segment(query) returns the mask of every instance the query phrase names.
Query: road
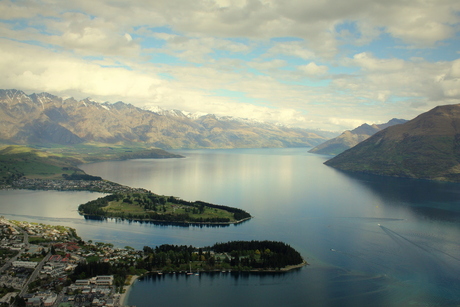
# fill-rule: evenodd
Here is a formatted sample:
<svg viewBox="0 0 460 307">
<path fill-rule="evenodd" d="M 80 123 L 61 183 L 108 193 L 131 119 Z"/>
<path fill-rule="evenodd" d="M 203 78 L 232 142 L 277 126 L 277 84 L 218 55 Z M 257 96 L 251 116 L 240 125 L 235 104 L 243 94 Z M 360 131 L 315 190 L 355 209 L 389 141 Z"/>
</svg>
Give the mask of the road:
<svg viewBox="0 0 460 307">
<path fill-rule="evenodd" d="M 28 287 L 29 284 L 35 280 L 42 269 L 44 263 L 48 261 L 51 255 L 50 251 L 41 261 L 36 267 L 35 269 L 27 281 L 24 285 L 19 294 L 19 296 L 23 296 L 26 291 L 27 291 Z"/>
</svg>

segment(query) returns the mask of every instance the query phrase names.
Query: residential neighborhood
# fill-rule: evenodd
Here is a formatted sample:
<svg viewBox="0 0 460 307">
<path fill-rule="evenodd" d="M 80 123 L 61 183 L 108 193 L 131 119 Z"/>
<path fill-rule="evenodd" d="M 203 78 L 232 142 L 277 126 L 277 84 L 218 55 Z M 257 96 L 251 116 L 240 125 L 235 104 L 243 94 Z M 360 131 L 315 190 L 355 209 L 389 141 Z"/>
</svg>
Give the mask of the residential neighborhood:
<svg viewBox="0 0 460 307">
<path fill-rule="evenodd" d="M 111 243 L 91 242 L 84 242 L 77 235 L 74 229 L 62 226 L 53 226 L 34 223 L 13 221 L 0 216 L 0 306 L 123 306 L 123 295 L 124 285 L 127 278 L 113 275 L 97 274 L 93 276 L 77 269 L 91 264 L 104 265 L 132 265 L 143 256 L 141 252 L 129 247 L 115 249 Z"/>
<path fill-rule="evenodd" d="M 144 193 L 149 191 L 142 188 L 134 188 L 122 185 L 106 180 L 72 180 L 54 179 L 56 180 L 48 179 L 31 179 L 23 177 L 8 183 L 0 183 L 0 189 L 17 189 L 40 190 L 76 191 L 89 191 L 105 193 L 131 193 L 137 192 Z"/>
</svg>

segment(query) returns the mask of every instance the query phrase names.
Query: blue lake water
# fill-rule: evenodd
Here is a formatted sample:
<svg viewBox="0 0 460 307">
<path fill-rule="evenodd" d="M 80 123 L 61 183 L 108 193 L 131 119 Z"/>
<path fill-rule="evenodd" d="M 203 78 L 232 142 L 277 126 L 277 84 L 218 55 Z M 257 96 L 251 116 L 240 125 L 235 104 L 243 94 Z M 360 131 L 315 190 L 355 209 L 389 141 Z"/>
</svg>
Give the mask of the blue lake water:
<svg viewBox="0 0 460 307">
<path fill-rule="evenodd" d="M 137 281 L 130 292 L 128 304 L 139 306 L 215 306 L 307 306 L 455 306 L 460 304 L 460 185 L 454 184 L 363 175 L 351 175 L 323 165 L 327 157 L 308 153 L 306 148 L 283 149 L 188 150 L 175 152 L 185 155 L 185 159 L 113 161 L 82 165 L 85 172 L 129 186 L 146 188 L 158 194 L 173 195 L 188 200 L 198 200 L 246 209 L 255 218 L 241 225 L 224 227 L 184 227 L 109 221 L 88 221 L 79 216 L 76 210 L 79 204 L 102 195 L 98 193 L 41 191 L 0 191 L 0 214 L 9 218 L 72 226 L 86 240 L 110 242 L 122 247 L 128 245 L 140 249 L 145 245 L 154 246 L 166 243 L 205 246 L 233 240 L 274 240 L 286 242 L 298 250 L 311 265 L 285 274 L 266 274 L 260 275 L 231 273 L 205 274 L 198 276 L 175 275 L 151 276 Z"/>
</svg>

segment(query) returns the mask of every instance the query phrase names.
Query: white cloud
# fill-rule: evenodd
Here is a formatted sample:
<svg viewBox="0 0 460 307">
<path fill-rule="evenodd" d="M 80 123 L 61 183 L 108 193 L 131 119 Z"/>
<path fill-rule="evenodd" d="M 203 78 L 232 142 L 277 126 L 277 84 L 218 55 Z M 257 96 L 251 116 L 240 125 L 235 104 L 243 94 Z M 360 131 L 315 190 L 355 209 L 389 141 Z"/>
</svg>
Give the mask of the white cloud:
<svg viewBox="0 0 460 307">
<path fill-rule="evenodd" d="M 401 59 L 379 59 L 368 53 L 364 52 L 359 54 L 354 55 L 353 59 L 351 62 L 352 65 L 358 66 L 367 71 L 374 72 L 386 72 L 399 71 L 403 70 L 405 65 L 405 61 Z"/>
<path fill-rule="evenodd" d="M 3 88 L 13 88 L 38 91 L 47 91 L 54 93 L 79 92 L 81 96 L 108 97 L 146 97 L 150 94 L 154 93 L 155 89 L 162 81 L 158 78 L 120 68 L 105 68 L 71 56 L 52 52 L 39 47 L 9 41 L 1 40 L 0 59 L 0 66 L 3 72 L 0 81 Z"/>
<path fill-rule="evenodd" d="M 327 73 L 328 69 L 328 67 L 323 65 L 317 65 L 316 63 L 312 62 L 308 63 L 310 64 L 299 66 L 298 68 L 300 71 L 308 75 L 312 76 L 323 75 Z"/>
<path fill-rule="evenodd" d="M 277 43 L 263 56 L 267 57 L 271 57 L 279 55 L 292 56 L 297 57 L 304 60 L 310 60 L 316 57 L 314 52 L 308 49 L 307 45 L 303 42 L 294 41 L 296 42 L 289 42 Z"/>
</svg>

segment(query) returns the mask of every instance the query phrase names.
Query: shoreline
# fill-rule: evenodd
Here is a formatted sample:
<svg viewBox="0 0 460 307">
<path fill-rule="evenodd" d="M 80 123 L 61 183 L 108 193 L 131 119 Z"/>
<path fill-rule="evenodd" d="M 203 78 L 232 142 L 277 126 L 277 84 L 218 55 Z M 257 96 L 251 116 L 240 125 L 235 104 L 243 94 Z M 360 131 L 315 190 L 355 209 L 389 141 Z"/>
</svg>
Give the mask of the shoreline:
<svg viewBox="0 0 460 307">
<path fill-rule="evenodd" d="M 120 306 L 129 306 L 125 303 L 127 303 L 127 299 L 128 299 L 131 288 L 135 281 L 142 276 L 137 275 L 133 275 L 131 276 L 128 284 L 123 286 L 123 293 L 120 295 L 119 300 Z"/>
<path fill-rule="evenodd" d="M 118 221 L 123 221 L 143 223 L 154 223 L 166 225 L 187 226 L 185 227 L 192 226 L 211 226 L 209 227 L 218 226 L 224 226 L 237 225 L 245 222 L 251 220 L 253 216 L 232 222 L 199 222 L 179 221 L 173 222 L 175 221 L 169 221 L 150 219 L 137 219 L 131 218 L 109 217 L 96 215 L 92 215 L 84 214 L 79 212 L 80 215 L 87 219 L 92 219 L 89 217 L 94 217 L 94 219 L 101 220 L 106 220 L 110 219 Z"/>
<path fill-rule="evenodd" d="M 302 260 L 304 261 L 300 264 L 296 265 L 285 266 L 287 267 L 281 269 L 280 271 L 286 272 L 292 270 L 301 268 L 310 264 L 305 260 Z"/>
</svg>

